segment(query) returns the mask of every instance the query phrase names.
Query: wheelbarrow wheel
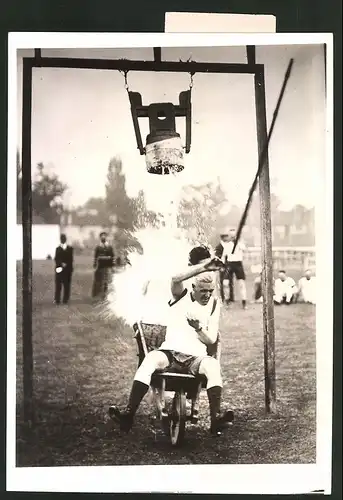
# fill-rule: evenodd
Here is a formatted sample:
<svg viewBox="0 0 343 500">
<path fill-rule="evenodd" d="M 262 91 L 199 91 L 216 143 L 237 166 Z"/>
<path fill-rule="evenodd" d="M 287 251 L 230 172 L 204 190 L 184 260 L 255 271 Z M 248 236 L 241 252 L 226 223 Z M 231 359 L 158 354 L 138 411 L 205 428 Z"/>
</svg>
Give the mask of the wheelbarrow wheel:
<svg viewBox="0 0 343 500">
<path fill-rule="evenodd" d="M 182 389 L 175 393 L 173 400 L 172 406 L 172 410 L 170 418 L 170 436 L 171 442 L 173 446 L 179 446 L 183 441 L 185 432 L 186 418 L 186 395 Z"/>
</svg>

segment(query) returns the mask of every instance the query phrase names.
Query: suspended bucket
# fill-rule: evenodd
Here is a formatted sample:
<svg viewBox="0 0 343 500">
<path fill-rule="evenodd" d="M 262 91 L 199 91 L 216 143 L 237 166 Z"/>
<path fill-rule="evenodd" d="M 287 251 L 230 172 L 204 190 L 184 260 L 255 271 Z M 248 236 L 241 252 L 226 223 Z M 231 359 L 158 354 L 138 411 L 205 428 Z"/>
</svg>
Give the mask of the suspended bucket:
<svg viewBox="0 0 343 500">
<path fill-rule="evenodd" d="M 160 175 L 173 174 L 180 172 L 184 169 L 184 159 L 183 148 L 180 136 L 177 132 L 171 131 L 156 131 L 156 132 L 147 136 L 145 152 L 146 160 L 146 166 L 149 173 Z"/>
</svg>

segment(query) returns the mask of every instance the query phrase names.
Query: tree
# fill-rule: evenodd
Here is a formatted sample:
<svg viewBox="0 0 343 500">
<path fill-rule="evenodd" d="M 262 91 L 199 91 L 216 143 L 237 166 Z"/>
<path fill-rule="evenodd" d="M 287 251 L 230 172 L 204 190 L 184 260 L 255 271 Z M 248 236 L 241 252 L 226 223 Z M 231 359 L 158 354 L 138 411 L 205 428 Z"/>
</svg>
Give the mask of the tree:
<svg viewBox="0 0 343 500">
<path fill-rule="evenodd" d="M 43 163 L 38 163 L 37 168 L 36 179 L 33 184 L 32 193 L 32 205 L 34 212 L 38 215 L 48 224 L 54 224 L 59 223 L 59 219 L 61 211 L 63 208 L 61 198 L 63 194 L 67 189 L 67 185 L 61 182 L 56 174 L 46 173 L 45 168 Z"/>
<path fill-rule="evenodd" d="M 225 215 L 222 214 L 223 205 L 227 202 L 225 194 L 219 183 L 209 183 L 199 186 L 185 186 L 179 208 L 178 225 L 187 232 L 191 240 L 195 241 L 197 240 L 206 241 L 210 243 L 214 243 L 222 225 L 226 222 Z"/>
<path fill-rule="evenodd" d="M 153 211 L 148 209 L 146 205 L 145 195 L 143 190 L 139 190 L 137 197 L 132 199 L 133 215 L 133 222 L 135 229 L 141 229 L 148 226 L 153 227 L 157 225 L 158 218 L 157 214 Z"/>
<path fill-rule="evenodd" d="M 106 203 L 107 219 L 109 224 L 112 224 L 115 219 L 117 228 L 132 231 L 134 228 L 134 210 L 133 205 L 126 191 L 126 182 L 125 175 L 122 170 L 122 160 L 118 157 L 113 157 L 110 162 L 108 168 L 106 188 Z"/>
</svg>

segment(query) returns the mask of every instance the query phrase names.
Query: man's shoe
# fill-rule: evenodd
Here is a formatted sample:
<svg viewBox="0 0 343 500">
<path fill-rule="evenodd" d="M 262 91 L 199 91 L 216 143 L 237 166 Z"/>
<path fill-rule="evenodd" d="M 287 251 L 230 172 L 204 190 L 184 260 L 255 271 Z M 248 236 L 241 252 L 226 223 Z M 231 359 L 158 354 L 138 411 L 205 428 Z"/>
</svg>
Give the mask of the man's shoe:
<svg viewBox="0 0 343 500">
<path fill-rule="evenodd" d="M 213 421 L 212 419 L 210 431 L 212 435 L 219 436 L 220 436 L 227 425 L 228 424 L 232 423 L 234 419 L 234 415 L 233 411 L 229 410 L 220 414 L 219 413 Z"/>
<path fill-rule="evenodd" d="M 134 416 L 128 407 L 121 411 L 120 411 L 118 407 L 114 405 L 109 407 L 109 415 L 112 420 L 118 423 L 119 423 L 120 429 L 122 431 L 128 433 L 131 429 L 133 425 Z"/>
</svg>

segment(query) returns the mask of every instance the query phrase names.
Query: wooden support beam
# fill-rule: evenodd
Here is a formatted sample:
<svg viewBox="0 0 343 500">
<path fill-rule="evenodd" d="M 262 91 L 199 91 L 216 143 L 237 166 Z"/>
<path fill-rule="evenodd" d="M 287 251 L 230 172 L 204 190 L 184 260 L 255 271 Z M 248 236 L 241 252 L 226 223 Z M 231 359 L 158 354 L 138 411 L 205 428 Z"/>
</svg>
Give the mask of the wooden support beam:
<svg viewBox="0 0 343 500">
<path fill-rule="evenodd" d="M 273 289 L 273 267 L 272 244 L 271 208 L 270 199 L 269 156 L 267 152 L 265 159 L 259 178 L 261 234 L 262 239 L 261 246 L 262 274 L 263 310 L 264 354 L 265 390 L 265 405 L 267 413 L 275 411 L 276 403 L 275 351 L 275 337 L 274 314 Z M 266 110 L 264 68 L 263 66 L 254 76 L 254 83 L 256 114 L 258 153 L 260 157 L 267 143 L 268 138 Z M 254 46 L 248 46 L 247 51 L 248 65 L 256 65 L 256 51 Z"/>
<path fill-rule="evenodd" d="M 42 49 L 34 49 L 34 56 L 36 61 L 40 61 L 42 57 L 41 50 Z"/>
<path fill-rule="evenodd" d="M 261 65 L 252 65 L 244 63 L 213 63 L 189 61 L 185 62 L 179 61 L 149 61 L 139 60 L 113 59 L 88 59 L 53 57 L 54 58 L 45 57 L 41 57 L 38 64 L 35 58 L 30 58 L 32 66 L 62 68 L 113 70 L 124 71 L 159 72 L 204 73 L 213 73 L 254 74 L 260 69 Z"/>
<path fill-rule="evenodd" d="M 154 61 L 156 62 L 160 62 L 162 61 L 161 48 L 162 47 L 155 47 L 153 48 L 154 56 Z"/>
<path fill-rule="evenodd" d="M 30 59 L 24 58 L 23 65 L 23 88 L 22 111 L 22 217 L 23 239 L 23 255 L 22 306 L 23 314 L 22 335 L 23 357 L 23 387 L 24 419 L 26 423 L 30 424 L 34 421 L 33 402 L 33 357 L 32 334 L 32 190 L 31 167 L 31 130 L 32 108 L 32 64 Z"/>
</svg>

